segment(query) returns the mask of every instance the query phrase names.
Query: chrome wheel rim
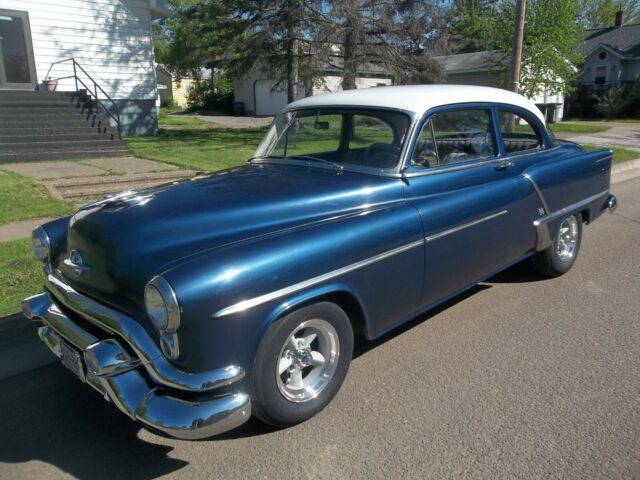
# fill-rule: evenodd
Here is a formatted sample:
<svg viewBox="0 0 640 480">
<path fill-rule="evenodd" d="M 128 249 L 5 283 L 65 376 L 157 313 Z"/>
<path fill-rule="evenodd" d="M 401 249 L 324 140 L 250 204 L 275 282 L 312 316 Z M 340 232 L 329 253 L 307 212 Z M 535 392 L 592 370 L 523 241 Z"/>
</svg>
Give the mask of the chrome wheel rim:
<svg viewBox="0 0 640 480">
<path fill-rule="evenodd" d="M 329 322 L 321 319 L 310 319 L 297 326 L 287 339 L 281 350 L 276 363 L 276 379 L 279 391 L 287 399 L 294 402 L 305 402 L 317 397 L 329 384 L 337 368 L 339 355 L 339 344 L 337 332 Z"/>
<path fill-rule="evenodd" d="M 578 223 L 575 217 L 572 216 L 565 219 L 562 223 L 556 239 L 555 246 L 558 257 L 562 262 L 568 262 L 574 257 L 578 239 Z"/>
</svg>

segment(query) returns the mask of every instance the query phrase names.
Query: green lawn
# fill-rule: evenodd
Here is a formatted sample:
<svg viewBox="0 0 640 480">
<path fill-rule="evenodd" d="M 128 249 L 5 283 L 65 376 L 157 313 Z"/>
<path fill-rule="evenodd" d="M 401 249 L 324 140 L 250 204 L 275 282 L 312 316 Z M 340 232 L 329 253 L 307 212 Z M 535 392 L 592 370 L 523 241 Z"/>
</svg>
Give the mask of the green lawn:
<svg viewBox="0 0 640 480">
<path fill-rule="evenodd" d="M 555 123 L 549 124 L 549 126 L 553 132 L 558 133 L 564 132 L 577 133 L 594 133 L 606 131 L 611 128 L 607 126 L 593 125 L 582 124 L 568 123 L 562 122 L 560 123 Z"/>
<path fill-rule="evenodd" d="M 127 142 L 134 155 L 139 157 L 178 165 L 185 168 L 203 171 L 214 171 L 243 164 L 254 153 L 257 146 L 265 133 L 265 129 L 255 130 L 245 130 L 210 128 L 198 128 L 194 124 L 186 128 L 176 129 L 169 129 L 161 128 L 156 136 L 128 137 Z"/>
<path fill-rule="evenodd" d="M 196 118 L 189 117 L 182 115 L 178 114 L 174 114 L 168 115 L 164 110 L 160 110 L 158 117 L 158 123 L 161 128 L 182 127 L 211 127 L 211 122 L 204 121 Z"/>
<path fill-rule="evenodd" d="M 640 152 L 616 147 L 607 147 L 596 145 L 582 145 L 585 150 L 590 151 L 600 150 L 605 149 L 609 149 L 613 150 L 613 163 L 619 163 L 640 158 Z"/>
<path fill-rule="evenodd" d="M 23 239 L 8 242 L 0 243 L 0 317 L 20 311 L 20 301 L 28 296 L 38 293 L 42 291 L 42 273 L 41 264 L 32 253 L 30 239 Z"/>
<path fill-rule="evenodd" d="M 64 202 L 56 200 L 50 197 L 45 187 L 31 179 L 16 174 L 0 172 L 0 224 L 10 223 L 30 219 L 61 216 L 72 212 L 73 208 Z"/>
</svg>

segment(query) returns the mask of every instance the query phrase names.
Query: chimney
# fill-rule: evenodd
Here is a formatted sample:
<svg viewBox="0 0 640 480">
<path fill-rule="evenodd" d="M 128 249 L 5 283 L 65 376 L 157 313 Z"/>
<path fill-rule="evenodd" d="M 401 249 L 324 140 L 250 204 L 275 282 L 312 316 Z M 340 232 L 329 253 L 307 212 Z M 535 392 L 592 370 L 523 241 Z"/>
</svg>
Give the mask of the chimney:
<svg viewBox="0 0 640 480">
<path fill-rule="evenodd" d="M 615 19 L 615 27 L 621 27 L 623 23 L 623 14 L 622 10 L 620 10 L 616 12 Z"/>
</svg>

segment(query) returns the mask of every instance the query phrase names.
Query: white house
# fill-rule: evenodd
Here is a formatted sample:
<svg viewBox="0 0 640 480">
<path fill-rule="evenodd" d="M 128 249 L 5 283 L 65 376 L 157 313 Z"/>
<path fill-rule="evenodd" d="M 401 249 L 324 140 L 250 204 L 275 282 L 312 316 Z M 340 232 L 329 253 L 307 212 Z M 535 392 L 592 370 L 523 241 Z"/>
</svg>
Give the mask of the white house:
<svg viewBox="0 0 640 480">
<path fill-rule="evenodd" d="M 278 86 L 276 81 L 263 71 L 256 67 L 245 77 L 234 81 L 234 89 L 235 101 L 243 103 L 246 111 L 259 116 L 275 115 L 288 103 L 286 90 L 283 85 Z M 306 84 L 301 82 L 297 89 L 299 99 L 309 96 L 335 92 L 342 90 L 341 84 L 342 80 L 342 57 L 335 57 L 321 69 L 322 76 L 313 84 Z M 392 74 L 379 65 L 369 63 L 361 66 L 356 76 L 356 89 L 380 86 L 387 86 L 392 84 Z"/>
<path fill-rule="evenodd" d="M 433 59 L 439 62 L 447 76 L 447 83 L 454 84 L 474 85 L 494 87 L 500 87 L 500 77 L 494 72 L 493 67 L 503 58 L 500 53 L 488 51 L 477 52 L 435 57 Z M 547 121 L 553 122 L 562 120 L 564 107 L 564 96 L 545 89 L 542 93 L 531 99 L 545 115 Z"/>
<path fill-rule="evenodd" d="M 137 134 L 153 132 L 157 126 L 156 98 L 157 94 L 151 24 L 152 19 L 168 15 L 169 0 L 0 0 L 0 89 L 40 89 L 47 78 L 56 79 L 73 75 L 73 61 L 57 62 L 72 58 L 85 70 L 86 74 L 76 67 L 76 74 L 92 89 L 93 83 L 87 80 L 88 75 L 105 91 L 97 93 L 102 97 L 106 94 L 118 103 L 124 133 Z M 76 90 L 75 79 L 68 78 L 58 80 L 57 90 Z"/>
</svg>

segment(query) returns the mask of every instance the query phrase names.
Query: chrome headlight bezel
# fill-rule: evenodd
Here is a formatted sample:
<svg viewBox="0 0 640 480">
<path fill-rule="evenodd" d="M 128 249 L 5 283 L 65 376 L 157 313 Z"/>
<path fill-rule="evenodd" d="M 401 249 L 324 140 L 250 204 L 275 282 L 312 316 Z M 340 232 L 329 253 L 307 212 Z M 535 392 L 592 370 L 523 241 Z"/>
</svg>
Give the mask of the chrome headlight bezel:
<svg viewBox="0 0 640 480">
<path fill-rule="evenodd" d="M 31 239 L 32 241 L 32 250 L 35 256 L 44 264 L 48 264 L 50 260 L 51 247 L 50 240 L 46 232 L 42 226 L 38 226 L 37 228 L 32 231 Z"/>
<path fill-rule="evenodd" d="M 149 317 L 156 328 L 161 333 L 168 333 L 175 332 L 180 325 L 180 310 L 176 295 L 169 283 L 162 276 L 156 276 L 146 285 L 144 293 L 145 308 Z"/>
</svg>

